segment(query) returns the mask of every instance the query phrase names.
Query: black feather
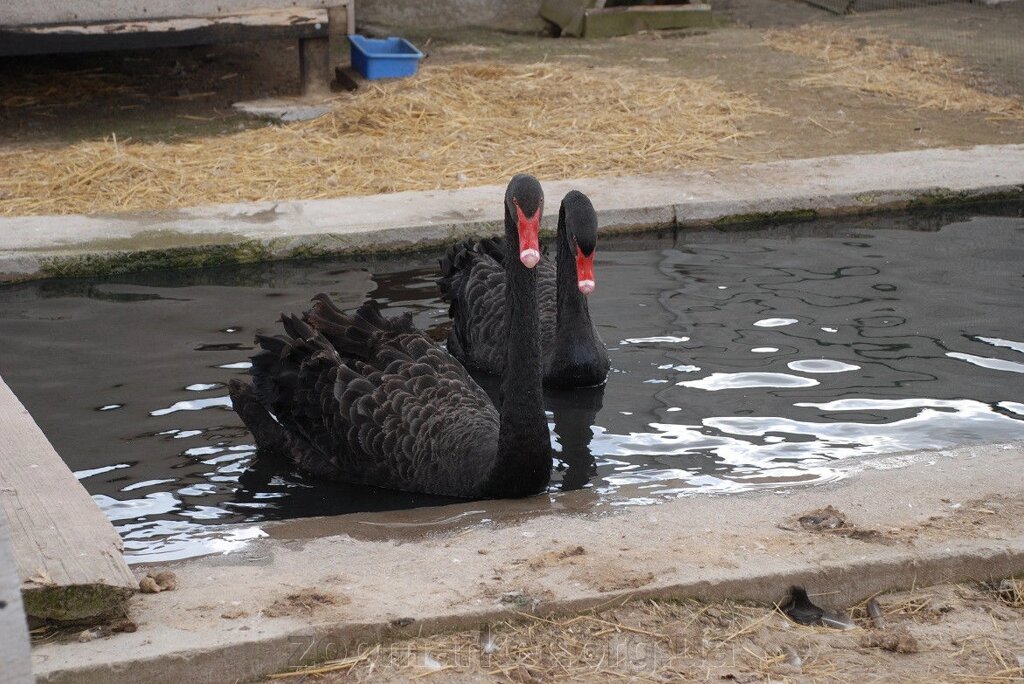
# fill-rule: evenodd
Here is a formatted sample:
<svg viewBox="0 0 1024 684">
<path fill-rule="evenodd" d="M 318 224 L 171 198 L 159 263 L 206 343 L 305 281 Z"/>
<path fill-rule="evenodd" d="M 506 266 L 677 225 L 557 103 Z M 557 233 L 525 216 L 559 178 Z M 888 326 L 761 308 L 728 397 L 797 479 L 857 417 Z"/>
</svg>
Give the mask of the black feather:
<svg viewBox="0 0 1024 684">
<path fill-rule="evenodd" d="M 812 603 L 805 589 L 800 586 L 794 585 L 790 587 L 788 601 L 781 606 L 781 610 L 789 617 L 799 624 L 810 625 L 820 625 L 824 610 Z"/>
</svg>

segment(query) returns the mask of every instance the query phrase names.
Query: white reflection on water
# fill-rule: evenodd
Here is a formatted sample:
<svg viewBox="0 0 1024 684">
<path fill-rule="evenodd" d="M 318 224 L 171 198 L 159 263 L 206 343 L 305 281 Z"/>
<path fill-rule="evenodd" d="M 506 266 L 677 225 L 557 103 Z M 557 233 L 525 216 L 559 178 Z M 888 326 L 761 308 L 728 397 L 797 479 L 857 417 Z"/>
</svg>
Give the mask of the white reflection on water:
<svg viewBox="0 0 1024 684">
<path fill-rule="evenodd" d="M 683 386 L 710 391 L 717 391 L 729 389 L 758 388 L 790 388 L 811 387 L 819 384 L 817 380 L 783 373 L 757 372 L 743 372 L 739 373 L 715 373 L 699 380 L 683 381 L 675 384 Z"/>
<path fill-rule="evenodd" d="M 999 412 L 989 405 L 975 400 L 901 399 L 854 398 L 821 403 L 797 402 L 793 407 L 818 409 L 823 412 L 915 412 L 911 416 L 889 420 L 859 422 L 799 420 L 775 416 L 706 418 L 699 424 L 649 423 L 650 431 L 616 434 L 595 425 L 590 447 L 599 467 L 611 469 L 596 490 L 614 499 L 618 485 L 657 485 L 655 495 L 672 498 L 695 490 L 721 492 L 739 491 L 754 486 L 806 481 L 825 482 L 845 476 L 842 459 L 933 448 L 942 448 L 977 440 L 976 435 L 999 434 L 1010 440 L 1024 439 L 1024 423 Z M 718 476 L 693 469 L 694 458 L 711 463 L 723 471 Z M 637 468 L 626 459 L 642 456 L 667 467 Z M 998 407 L 1024 416 L 1024 403 L 1000 402 Z M 672 413 L 679 409 L 670 406 L 665 412 Z M 631 494 L 628 503 L 639 503 Z M 674 487 L 660 486 L 671 481 Z"/>
<path fill-rule="evenodd" d="M 120 525 L 116 528 L 124 539 L 125 557 L 129 563 L 163 562 L 215 553 L 225 554 L 243 549 L 254 540 L 268 536 L 260 527 L 254 525 L 244 526 L 211 526 L 205 523 L 180 520 L 153 520 L 144 522 Z"/>
<path fill-rule="evenodd" d="M 787 364 L 790 369 L 803 372 L 823 374 L 847 372 L 860 369 L 860 366 L 829 359 L 807 359 L 793 361 Z"/>
<path fill-rule="evenodd" d="M 91 497 L 111 521 L 125 520 L 163 514 L 178 510 L 182 504 L 171 492 L 163 491 L 149 494 L 140 499 L 132 499 L 118 500 L 106 495 L 95 495 Z"/>
<path fill-rule="evenodd" d="M 981 367 L 996 370 L 1020 373 L 1024 373 L 1024 363 L 1021 363 L 991 358 L 956 352 L 948 352 L 946 356 L 965 361 Z"/>
<path fill-rule="evenodd" d="M 759 320 L 753 323 L 754 326 L 761 327 L 781 327 L 791 325 L 799 322 L 798 319 L 788 318 L 768 318 Z"/>
<path fill-rule="evenodd" d="M 127 468 L 131 467 L 130 464 L 124 463 L 119 463 L 106 466 L 75 471 L 73 473 L 78 480 L 80 480 L 97 475 L 119 469 Z"/>
<path fill-rule="evenodd" d="M 809 441 L 800 440 L 787 443 L 791 455 L 802 456 L 825 455 L 835 458 L 857 454 L 866 455 L 908 450 L 938 448 L 975 440 L 972 435 L 991 433 L 1005 435 L 1011 439 L 1024 439 L 1024 423 L 996 412 L 989 404 L 972 400 L 901 399 L 884 400 L 862 398 L 820 403 L 796 403 L 796 407 L 817 408 L 825 412 L 919 410 L 910 417 L 882 422 L 859 422 L 798 420 L 774 416 L 760 417 L 718 417 L 705 419 L 703 424 L 727 434 L 760 437 L 773 433 L 813 438 Z"/>
<path fill-rule="evenodd" d="M 242 362 L 230 363 L 216 366 L 217 368 L 230 369 L 249 369 L 252 367 L 252 363 L 249 361 L 244 361 Z"/>
<path fill-rule="evenodd" d="M 222 397 L 213 397 L 201 399 L 180 401 L 167 408 L 159 409 L 150 412 L 150 416 L 161 416 L 166 415 L 180 411 L 194 411 L 214 407 L 231 408 L 231 401 L 229 396 L 226 395 Z"/>
<path fill-rule="evenodd" d="M 999 347 L 1003 347 L 1012 349 L 1018 352 L 1024 353 L 1024 342 L 1021 342 L 990 337 L 979 336 L 975 339 Z"/>
<path fill-rule="evenodd" d="M 623 345 L 638 344 L 677 343 L 681 343 L 690 341 L 690 337 L 664 336 L 652 336 L 654 337 L 632 338 L 624 339 L 619 343 Z"/>
</svg>

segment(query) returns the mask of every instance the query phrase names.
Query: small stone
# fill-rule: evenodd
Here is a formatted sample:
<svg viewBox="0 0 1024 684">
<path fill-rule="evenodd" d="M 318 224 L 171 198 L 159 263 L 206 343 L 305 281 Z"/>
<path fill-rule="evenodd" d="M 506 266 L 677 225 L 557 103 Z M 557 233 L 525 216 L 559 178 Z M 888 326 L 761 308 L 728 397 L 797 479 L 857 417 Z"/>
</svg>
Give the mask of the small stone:
<svg viewBox="0 0 1024 684">
<path fill-rule="evenodd" d="M 147 575 L 141 579 L 139 583 L 139 588 L 142 593 L 158 593 L 163 590 L 163 589 L 152 576 Z"/>
<path fill-rule="evenodd" d="M 156 574 L 153 578 L 162 589 L 167 591 L 171 591 L 177 589 L 177 584 L 176 575 L 172 572 L 164 571 Z"/>
<path fill-rule="evenodd" d="M 110 631 L 116 633 L 135 633 L 138 629 L 138 624 L 129 619 L 124 619 L 110 625 Z"/>
<path fill-rule="evenodd" d="M 891 631 L 871 630 L 862 635 L 860 642 L 862 646 L 878 648 L 896 653 L 906 654 L 920 652 L 920 645 L 916 639 L 905 626 L 902 625 Z"/>
<path fill-rule="evenodd" d="M 234 608 L 227 610 L 221 614 L 221 618 L 230 620 L 242 618 L 248 616 L 248 613 L 246 611 L 239 608 Z"/>
<path fill-rule="evenodd" d="M 82 643 L 89 642 L 94 638 L 91 630 L 87 629 L 79 633 L 77 637 L 77 640 Z"/>
</svg>

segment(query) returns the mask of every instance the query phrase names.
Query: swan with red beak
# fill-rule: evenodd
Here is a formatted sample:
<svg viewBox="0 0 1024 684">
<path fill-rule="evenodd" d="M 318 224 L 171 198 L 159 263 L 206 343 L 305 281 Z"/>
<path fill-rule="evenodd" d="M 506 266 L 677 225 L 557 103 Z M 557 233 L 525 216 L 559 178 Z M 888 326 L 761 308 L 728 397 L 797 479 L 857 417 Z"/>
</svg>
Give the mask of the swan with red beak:
<svg viewBox="0 0 1024 684">
<path fill-rule="evenodd" d="M 470 368 L 498 375 L 504 370 L 505 310 L 504 290 L 506 286 L 504 260 L 518 258 L 522 265 L 536 270 L 541 344 L 545 385 L 559 387 L 583 387 L 604 384 L 609 370 L 609 361 L 606 349 L 590 317 L 587 300 L 596 290 L 595 263 L 598 221 L 594 208 L 587 195 L 575 190 L 566 194 L 560 206 L 556 236 L 556 264 L 541 258 L 538 236 L 544 199 L 539 192 L 522 193 L 506 196 L 506 216 L 515 220 L 518 244 L 512 245 L 501 239 L 465 240 L 451 247 L 441 262 L 442 277 L 439 281 L 442 299 L 450 304 L 449 314 L 453 323 L 448 336 L 448 350 Z"/>
</svg>

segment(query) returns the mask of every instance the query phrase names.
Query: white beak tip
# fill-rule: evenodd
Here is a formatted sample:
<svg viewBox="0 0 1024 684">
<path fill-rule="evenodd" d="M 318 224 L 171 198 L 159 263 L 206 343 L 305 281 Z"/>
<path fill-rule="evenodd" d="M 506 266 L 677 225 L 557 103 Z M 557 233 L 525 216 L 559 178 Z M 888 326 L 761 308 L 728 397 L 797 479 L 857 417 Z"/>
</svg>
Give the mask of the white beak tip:
<svg viewBox="0 0 1024 684">
<path fill-rule="evenodd" d="M 595 289 L 595 281 L 591 280 L 579 280 L 578 285 L 579 291 L 585 295 L 591 294 Z"/>
<path fill-rule="evenodd" d="M 534 249 L 525 249 L 520 252 L 520 259 L 524 266 L 528 268 L 533 268 L 540 262 L 540 255 L 538 250 Z"/>
</svg>

